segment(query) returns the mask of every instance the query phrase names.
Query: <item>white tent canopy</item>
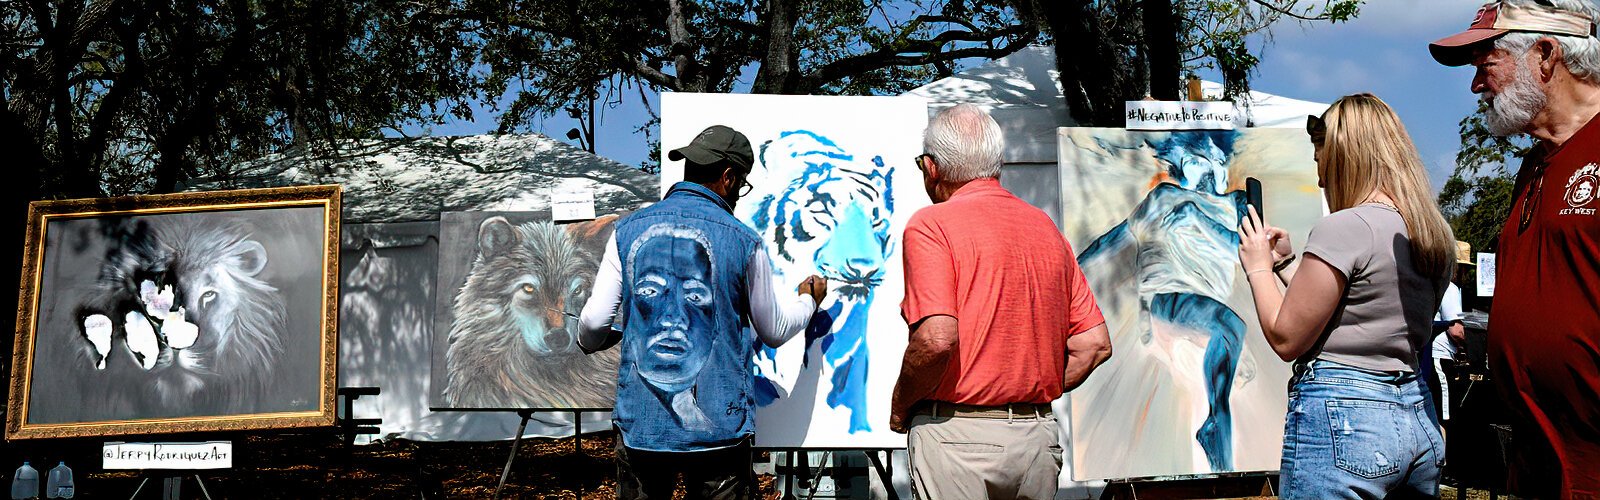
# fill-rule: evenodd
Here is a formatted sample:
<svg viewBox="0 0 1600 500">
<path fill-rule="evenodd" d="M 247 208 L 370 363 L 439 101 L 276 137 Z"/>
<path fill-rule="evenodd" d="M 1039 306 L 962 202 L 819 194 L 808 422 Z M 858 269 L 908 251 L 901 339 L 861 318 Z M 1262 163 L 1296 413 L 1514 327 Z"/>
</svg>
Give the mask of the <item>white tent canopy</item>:
<svg viewBox="0 0 1600 500">
<path fill-rule="evenodd" d="M 906 94 L 930 99 L 930 112 L 967 102 L 985 108 L 1000 123 L 1006 134 L 1007 158 L 1009 164 L 1055 163 L 1057 152 L 1056 127 L 1076 125 L 1066 106 L 1055 61 L 1055 48 L 1051 46 L 1033 46 L 1004 57 L 914 89 Z M 1329 105 L 1299 100 L 1253 90 L 1239 108 L 1240 126 L 1269 127 L 1303 127 L 1307 115 L 1320 115 Z M 1222 84 L 1207 81 L 1202 83 L 1202 90 L 1207 99 L 1219 99 L 1223 91 Z"/>
</svg>

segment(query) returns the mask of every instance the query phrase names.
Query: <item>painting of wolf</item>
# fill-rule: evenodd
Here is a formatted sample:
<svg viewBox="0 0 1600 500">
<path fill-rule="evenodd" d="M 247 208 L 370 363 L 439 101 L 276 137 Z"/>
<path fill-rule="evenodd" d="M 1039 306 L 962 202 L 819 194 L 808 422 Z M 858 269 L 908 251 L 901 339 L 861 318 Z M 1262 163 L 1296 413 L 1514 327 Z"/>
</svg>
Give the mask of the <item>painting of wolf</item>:
<svg viewBox="0 0 1600 500">
<path fill-rule="evenodd" d="M 433 408 L 465 410 L 566 409 L 609 409 L 614 403 L 619 350 L 611 349 L 586 356 L 576 346 L 579 314 L 591 288 L 603 248 L 610 237 L 618 214 L 608 215 L 595 220 L 566 224 L 552 223 L 549 212 L 447 212 L 441 215 L 440 267 L 430 404 Z"/>
</svg>

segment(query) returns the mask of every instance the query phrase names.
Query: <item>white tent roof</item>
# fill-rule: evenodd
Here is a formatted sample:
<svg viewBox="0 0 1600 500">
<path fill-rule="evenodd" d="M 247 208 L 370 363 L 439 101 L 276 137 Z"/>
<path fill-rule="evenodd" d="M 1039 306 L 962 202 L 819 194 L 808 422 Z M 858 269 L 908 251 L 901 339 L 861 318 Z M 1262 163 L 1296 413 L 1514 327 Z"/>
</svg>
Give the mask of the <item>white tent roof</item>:
<svg viewBox="0 0 1600 500">
<path fill-rule="evenodd" d="M 342 184 L 345 223 L 377 223 L 438 220 L 440 212 L 477 210 L 527 211 L 548 210 L 551 190 L 593 189 L 599 214 L 631 209 L 657 199 L 655 177 L 636 168 L 610 160 L 538 133 L 449 137 L 426 137 L 348 141 L 340 145 L 336 155 L 274 155 L 239 166 L 230 176 L 197 180 L 184 187 L 193 190 L 206 190 L 322 184 Z"/>
<path fill-rule="evenodd" d="M 1056 127 L 1075 125 L 1067 110 L 1055 63 L 1055 49 L 1051 46 L 1032 46 L 1005 57 L 914 89 L 906 94 L 927 98 L 930 102 L 930 113 L 955 104 L 970 103 L 984 107 L 1000 123 L 1006 134 L 1008 160 L 1012 163 L 1056 163 Z M 1299 100 L 1252 90 L 1247 105 L 1241 107 L 1241 126 L 1270 127 L 1304 127 L 1305 116 L 1322 113 L 1329 105 Z M 1201 86 L 1207 99 L 1218 99 L 1222 93 L 1222 84 L 1206 81 Z"/>
</svg>

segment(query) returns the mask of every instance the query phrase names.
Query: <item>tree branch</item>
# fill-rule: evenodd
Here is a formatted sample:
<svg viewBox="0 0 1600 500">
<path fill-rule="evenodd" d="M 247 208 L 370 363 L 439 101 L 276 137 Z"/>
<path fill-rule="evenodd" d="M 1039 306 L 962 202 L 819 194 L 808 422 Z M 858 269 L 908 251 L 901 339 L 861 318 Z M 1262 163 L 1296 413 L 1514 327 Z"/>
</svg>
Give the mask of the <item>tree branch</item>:
<svg viewBox="0 0 1600 500">
<path fill-rule="evenodd" d="M 1303 21 L 1321 21 L 1333 19 L 1326 13 L 1317 16 L 1311 17 L 1296 13 L 1291 10 L 1274 4 L 1265 0 L 1252 0 L 1257 4 L 1275 13 Z"/>
<path fill-rule="evenodd" d="M 942 33 L 930 39 L 908 41 L 898 46 L 843 58 L 824 65 L 802 77 L 795 89 L 798 93 L 809 93 L 826 85 L 842 79 L 893 66 L 912 66 L 938 63 L 973 57 L 994 58 L 1003 57 L 1019 50 L 1037 38 L 1037 30 L 1021 24 L 985 32 L 953 31 Z M 943 50 L 943 46 L 952 41 L 987 42 L 988 48 L 976 47 L 948 50 Z M 993 46 L 994 42 L 1011 36 L 1011 41 L 998 49 Z"/>
<path fill-rule="evenodd" d="M 679 90 L 679 82 L 678 78 L 667 74 L 648 64 L 640 58 L 634 57 L 631 59 L 634 66 L 633 71 L 637 76 L 652 84 L 675 91 Z"/>
</svg>

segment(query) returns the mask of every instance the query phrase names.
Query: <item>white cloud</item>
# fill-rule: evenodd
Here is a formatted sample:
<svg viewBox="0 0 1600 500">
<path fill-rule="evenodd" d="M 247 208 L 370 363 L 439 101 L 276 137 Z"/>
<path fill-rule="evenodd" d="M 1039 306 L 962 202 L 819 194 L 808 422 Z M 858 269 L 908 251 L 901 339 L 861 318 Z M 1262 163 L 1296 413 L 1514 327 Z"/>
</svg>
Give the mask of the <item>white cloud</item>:
<svg viewBox="0 0 1600 500">
<path fill-rule="evenodd" d="M 1358 17 L 1349 23 L 1351 28 L 1373 34 L 1397 36 L 1409 35 L 1439 38 L 1467 28 L 1477 10 L 1485 2 L 1481 0 L 1372 0 L 1363 4 Z"/>
</svg>

